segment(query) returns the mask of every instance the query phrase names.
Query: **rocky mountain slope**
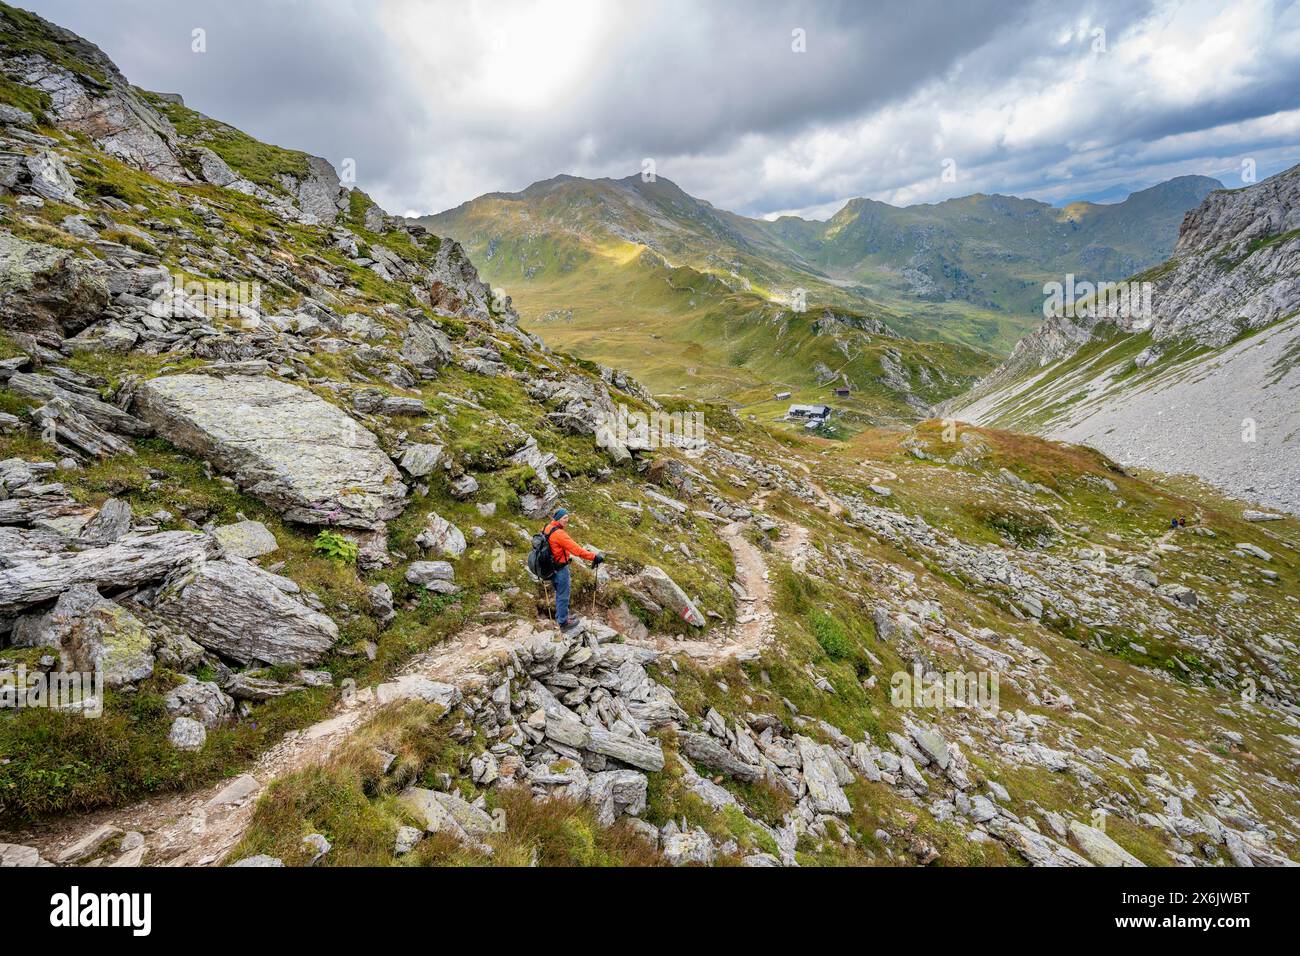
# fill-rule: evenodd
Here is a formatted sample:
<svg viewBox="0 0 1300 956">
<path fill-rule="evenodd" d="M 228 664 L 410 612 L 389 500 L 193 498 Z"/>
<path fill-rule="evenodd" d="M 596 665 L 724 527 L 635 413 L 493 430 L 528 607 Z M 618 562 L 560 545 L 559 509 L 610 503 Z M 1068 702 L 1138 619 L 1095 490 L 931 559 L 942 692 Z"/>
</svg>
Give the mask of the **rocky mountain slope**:
<svg viewBox="0 0 1300 956">
<path fill-rule="evenodd" d="M 1134 279 L 1153 284 L 1152 313 L 1135 333 L 1132 324 L 1107 315 L 1053 318 L 1018 344 L 1007 361 L 966 396 L 944 406 L 957 417 L 1094 445 L 1124 463 L 1197 475 L 1231 491 L 1295 513 L 1300 509 L 1300 407 L 1295 398 L 1300 376 L 1300 166 L 1238 191 L 1216 191 L 1186 217 L 1172 259 Z"/>
<path fill-rule="evenodd" d="M 1300 602 L 1300 530 L 1293 519 L 1263 522 L 1211 492 L 1143 481 L 1094 451 L 979 427 L 866 429 L 843 443 L 770 429 L 722 404 L 656 401 L 628 375 L 559 353 L 519 327 L 511 303 L 484 284 L 460 244 L 386 215 L 357 190 L 342 190 L 325 161 L 260 143 L 165 96 L 132 89 L 90 43 L 0 4 L 0 558 L 0 862 L 7 865 L 831 865 L 1288 865 L 1300 852 L 1296 612 Z M 608 554 L 598 573 L 576 570 L 574 602 L 586 623 L 564 635 L 552 624 L 549 593 L 525 569 L 529 536 L 559 501 L 575 514 L 574 535 Z M 705 435 L 665 447 L 609 427 L 619 405 L 634 413 L 702 411 Z M 33 696 L 15 688 L 56 687 L 83 671 L 103 674 L 103 695 Z"/>
</svg>

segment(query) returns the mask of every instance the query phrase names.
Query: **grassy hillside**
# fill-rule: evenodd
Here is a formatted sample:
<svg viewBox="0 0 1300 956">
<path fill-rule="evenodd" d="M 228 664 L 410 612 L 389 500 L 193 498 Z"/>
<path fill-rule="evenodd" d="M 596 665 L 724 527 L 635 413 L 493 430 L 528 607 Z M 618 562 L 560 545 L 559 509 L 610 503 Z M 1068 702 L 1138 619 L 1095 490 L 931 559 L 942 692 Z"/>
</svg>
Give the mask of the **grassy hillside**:
<svg viewBox="0 0 1300 956">
<path fill-rule="evenodd" d="M 785 326 L 770 321 L 771 306 L 785 304 L 801 289 L 812 312 L 822 305 L 882 320 L 897 332 L 919 341 L 948 343 L 928 349 L 930 362 L 943 367 L 954 358 L 974 375 L 987 370 L 989 361 L 975 351 L 1001 356 L 1041 320 L 1042 284 L 1068 273 L 1118 280 L 1162 260 L 1172 248 L 1183 214 L 1217 183 L 1188 176 L 1141 192 L 1114 206 L 1079 203 L 1060 209 L 1013 197 L 980 195 L 903 209 L 867 200 L 854 200 L 824 224 L 786 216 L 771 223 L 738 216 L 691 197 L 667 179 L 588 180 L 561 175 L 514 194 L 493 193 L 419 222 L 462 241 L 491 281 L 511 294 L 526 323 L 587 358 L 624 364 L 661 392 L 687 388 L 751 402 L 760 391 L 807 389 L 810 369 L 825 357 L 757 333 Z M 866 393 L 869 382 L 851 362 L 846 371 Z M 875 410 L 892 415 L 888 400 Z"/>
<path fill-rule="evenodd" d="M 904 392 L 881 383 L 886 371 L 879 358 L 891 349 L 902 355 L 901 363 L 917 371 L 911 384 L 919 402 L 929 405 L 957 393 L 993 367 L 992 356 L 974 348 L 941 342 L 920 342 L 862 331 L 841 323 L 832 330 L 817 307 L 800 314 L 751 292 L 735 290 L 720 278 L 683 266 L 673 268 L 657 255 L 630 243 L 597 245 L 567 235 L 560 242 L 520 240 L 496 245 L 487 274 L 492 278 L 532 270 L 533 280 L 504 287 L 520 309 L 524 326 L 556 346 L 602 364 L 631 369 L 654 391 L 743 404 L 770 401 L 777 392 L 793 391 L 794 400 L 828 402 L 834 386 L 847 384 L 854 392 L 849 400 L 836 399 L 833 404 L 864 416 L 863 421 L 912 420 L 918 414 Z M 871 328 L 873 316 L 837 312 L 850 321 L 861 320 Z"/>
</svg>

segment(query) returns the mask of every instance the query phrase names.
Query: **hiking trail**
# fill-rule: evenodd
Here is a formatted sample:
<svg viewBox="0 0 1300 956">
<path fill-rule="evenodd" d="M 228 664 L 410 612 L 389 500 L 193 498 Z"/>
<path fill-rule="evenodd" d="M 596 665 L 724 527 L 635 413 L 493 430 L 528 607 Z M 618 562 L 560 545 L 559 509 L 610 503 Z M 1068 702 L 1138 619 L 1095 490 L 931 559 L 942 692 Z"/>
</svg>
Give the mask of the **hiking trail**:
<svg viewBox="0 0 1300 956">
<path fill-rule="evenodd" d="M 104 824 L 144 834 L 148 850 L 144 866 L 198 866 L 218 864 L 239 842 L 250 823 L 258 799 L 275 778 L 326 760 L 387 703 L 415 697 L 422 678 L 466 687 L 482 680 L 517 645 L 554 624 L 517 620 L 512 626 L 471 624 L 445 642 L 416 655 L 392 680 L 361 690 L 340 702 L 331 717 L 290 733 L 260 755 L 244 773 L 191 792 L 153 796 L 130 806 L 65 817 L 0 836 L 2 840 L 36 847 L 46 859 L 57 860 L 59 853 Z M 743 536 L 744 526 L 735 522 L 719 532 L 732 551 L 736 564 L 735 580 L 743 592 L 735 625 L 714 629 L 717 639 L 678 640 L 662 634 L 629 643 L 653 648 L 667 654 L 683 654 L 709 667 L 740 657 L 755 655 L 774 637 L 774 622 L 768 564 L 761 549 Z M 809 531 L 798 525 L 787 525 L 782 546 L 796 563 L 808 545 Z"/>
</svg>

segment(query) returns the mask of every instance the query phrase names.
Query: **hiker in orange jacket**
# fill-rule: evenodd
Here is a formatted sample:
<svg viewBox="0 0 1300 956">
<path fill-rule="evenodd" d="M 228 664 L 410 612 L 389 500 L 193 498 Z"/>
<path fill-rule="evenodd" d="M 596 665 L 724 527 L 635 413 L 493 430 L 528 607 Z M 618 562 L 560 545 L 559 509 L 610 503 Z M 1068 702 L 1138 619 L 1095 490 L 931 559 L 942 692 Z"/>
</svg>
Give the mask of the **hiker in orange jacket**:
<svg viewBox="0 0 1300 956">
<path fill-rule="evenodd" d="M 547 537 L 554 562 L 557 568 L 553 581 L 556 593 L 556 621 L 563 630 L 571 630 L 581 624 L 581 618 L 569 618 L 570 582 L 569 562 L 572 556 L 591 561 L 593 568 L 598 568 L 604 559 L 600 553 L 581 548 L 565 530 L 569 522 L 568 510 L 560 507 L 554 514 L 553 520 L 542 531 Z"/>
</svg>

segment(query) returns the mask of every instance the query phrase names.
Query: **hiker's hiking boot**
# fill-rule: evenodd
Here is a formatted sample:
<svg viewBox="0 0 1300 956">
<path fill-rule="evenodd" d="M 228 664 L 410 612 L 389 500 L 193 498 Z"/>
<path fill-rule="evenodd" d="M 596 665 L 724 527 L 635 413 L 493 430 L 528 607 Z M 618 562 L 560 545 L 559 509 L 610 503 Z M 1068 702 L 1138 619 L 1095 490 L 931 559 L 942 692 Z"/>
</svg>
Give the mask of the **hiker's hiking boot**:
<svg viewBox="0 0 1300 956">
<path fill-rule="evenodd" d="M 569 618 L 569 621 L 561 626 L 562 632 L 569 634 L 582 629 L 585 622 L 580 618 Z"/>
</svg>

